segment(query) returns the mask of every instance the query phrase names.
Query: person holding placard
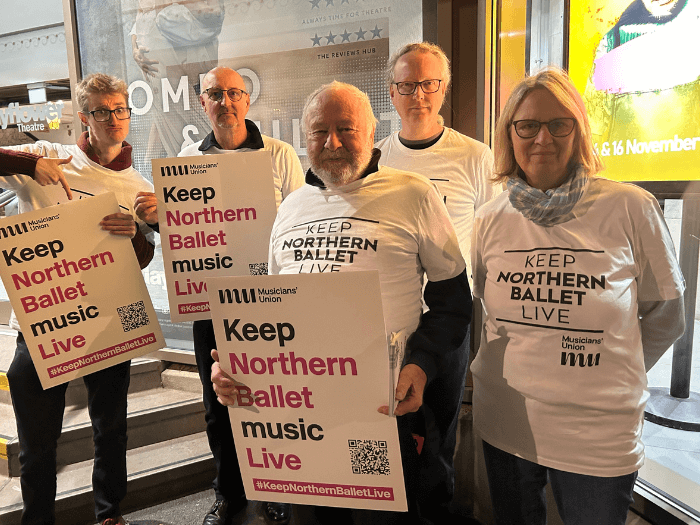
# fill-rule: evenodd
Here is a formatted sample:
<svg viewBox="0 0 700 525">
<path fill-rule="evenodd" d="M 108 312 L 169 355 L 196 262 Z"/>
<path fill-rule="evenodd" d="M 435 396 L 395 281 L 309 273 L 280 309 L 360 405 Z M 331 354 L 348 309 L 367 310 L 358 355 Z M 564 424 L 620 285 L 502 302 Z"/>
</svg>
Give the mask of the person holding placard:
<svg viewBox="0 0 700 525">
<path fill-rule="evenodd" d="M 242 77 L 235 71 L 226 67 L 215 67 L 203 77 L 200 101 L 203 109 L 212 125 L 213 130 L 203 141 L 184 147 L 178 157 L 244 152 L 262 150 L 270 152 L 272 160 L 276 205 L 303 184 L 303 171 L 299 160 L 292 146 L 279 140 L 262 135 L 255 124 L 245 118 L 250 107 L 250 97 Z M 237 459 L 234 441 L 227 409 L 217 403 L 210 377 L 213 361 L 210 354 L 216 343 L 211 320 L 198 320 L 193 323 L 194 348 L 200 377 L 203 387 L 203 398 L 206 412 L 207 434 L 218 474 L 213 483 L 216 500 L 204 519 L 203 525 L 223 525 L 247 504 Z M 140 218 L 157 229 L 157 201 L 154 193 L 140 193 L 136 199 L 135 208 Z M 276 516 L 282 521 L 287 520 L 287 515 Z"/>
<path fill-rule="evenodd" d="M 421 174 L 431 179 L 439 189 L 456 230 L 461 250 L 467 266 L 467 276 L 471 280 L 471 239 L 474 215 L 477 209 L 502 191 L 502 185 L 492 183 L 493 156 L 488 146 L 445 126 L 440 111 L 451 81 L 449 61 L 440 47 L 428 42 L 406 44 L 390 57 L 387 67 L 387 78 L 392 102 L 401 119 L 401 129 L 378 142 L 375 146 L 383 152 L 379 164 Z M 449 505 L 454 494 L 454 458 L 457 428 L 469 360 L 470 338 L 468 332 L 459 350 L 452 356 L 453 360 L 444 363 L 426 391 L 421 413 L 426 426 L 415 430 L 426 438 L 420 456 L 421 470 L 421 511 L 436 522 L 443 522 L 450 519 Z"/>
<path fill-rule="evenodd" d="M 272 274 L 378 270 L 386 328 L 388 335 L 404 329 L 413 334 L 407 339 L 406 358 L 400 373 L 396 390 L 398 425 L 409 513 L 381 513 L 376 516 L 383 523 L 421 523 L 421 517 L 417 503 L 418 479 L 419 474 L 417 452 L 408 423 L 402 416 L 420 409 L 425 388 L 435 376 L 443 361 L 459 350 L 471 318 L 472 300 L 464 263 L 455 231 L 441 197 L 432 183 L 420 175 L 379 165 L 381 151 L 372 148 L 376 122 L 367 94 L 348 84 L 333 82 L 316 90 L 307 100 L 302 117 L 311 167 L 306 176 L 306 185 L 288 198 L 280 207 L 271 236 L 269 269 Z M 212 369 L 214 388 L 222 405 L 235 405 L 236 388 L 230 377 L 215 363 Z M 323 523 L 352 523 L 351 510 L 317 506 L 315 515 Z M 297 244 L 324 253 L 324 262 L 295 257 L 294 251 L 283 247 L 298 239 Z M 321 237 L 307 224 L 328 225 Z M 390 407 L 381 407 L 380 411 L 388 415 Z M 428 309 L 422 312 L 422 299 Z M 423 291 L 424 275 L 428 279 Z M 340 249 L 353 245 L 355 249 Z"/>
<path fill-rule="evenodd" d="M 102 229 L 131 239 L 141 267 L 147 266 L 153 256 L 152 232 L 145 224 L 136 222 L 132 214 L 135 196 L 140 191 L 152 190 L 152 185 L 132 167 L 131 146 L 124 141 L 129 131 L 130 110 L 126 82 L 105 74 L 92 74 L 76 85 L 76 96 L 80 109 L 80 120 L 90 129 L 79 137 L 77 145 L 64 145 L 45 142 L 10 147 L 11 152 L 4 152 L 0 186 L 15 191 L 19 201 L 19 213 L 67 202 L 72 196 L 82 198 L 113 191 L 123 212 L 107 215 L 101 222 Z M 56 495 L 56 448 L 61 432 L 67 383 L 43 390 L 19 325 L 13 313 L 9 324 L 18 331 L 16 353 L 7 374 L 17 425 L 20 447 L 20 481 L 24 506 L 21 525 L 55 523 L 54 503 Z M 126 493 L 127 394 L 130 377 L 130 361 L 84 376 L 88 394 L 88 406 L 94 434 L 95 456 L 93 479 L 96 518 L 103 525 L 116 525 L 125 523 L 121 516 L 120 503 Z"/>
</svg>

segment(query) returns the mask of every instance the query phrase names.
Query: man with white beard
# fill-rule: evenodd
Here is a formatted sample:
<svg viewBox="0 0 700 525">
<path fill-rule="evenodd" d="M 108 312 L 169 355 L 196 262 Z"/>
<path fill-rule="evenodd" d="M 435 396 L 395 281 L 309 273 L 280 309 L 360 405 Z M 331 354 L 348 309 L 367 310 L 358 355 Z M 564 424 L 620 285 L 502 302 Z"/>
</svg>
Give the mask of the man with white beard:
<svg viewBox="0 0 700 525">
<path fill-rule="evenodd" d="M 306 185 L 290 195 L 281 205 L 271 235 L 269 266 L 270 274 L 291 274 L 308 271 L 309 265 L 295 259 L 293 250 L 284 248 L 285 241 L 305 237 L 308 244 L 325 242 L 323 248 L 333 253 L 339 244 L 332 234 L 321 238 L 300 225 L 342 217 L 350 224 L 352 236 L 371 240 L 376 249 L 359 250 L 351 259 L 339 257 L 334 271 L 379 270 L 385 324 L 388 334 L 404 329 L 412 333 L 407 342 L 407 357 L 400 373 L 396 394 L 399 403 L 396 409 L 409 510 L 409 514 L 376 511 L 377 523 L 423 523 L 416 502 L 417 476 L 417 451 L 404 415 L 421 407 L 423 392 L 446 357 L 458 349 L 465 336 L 470 319 L 472 303 L 465 267 L 455 232 L 441 197 L 433 185 L 422 176 L 378 165 L 380 152 L 372 147 L 376 122 L 367 95 L 352 85 L 334 82 L 316 90 L 307 100 L 302 117 L 311 169 L 306 173 Z M 220 402 L 230 406 L 235 402 L 235 384 L 219 367 L 217 362 L 212 367 L 212 381 Z M 348 509 L 316 507 L 316 515 L 321 523 L 352 523 L 352 512 Z M 380 411 L 388 415 L 388 407 L 381 407 Z M 428 307 L 423 313 L 422 299 Z M 428 281 L 423 291 L 424 275 Z"/>
</svg>

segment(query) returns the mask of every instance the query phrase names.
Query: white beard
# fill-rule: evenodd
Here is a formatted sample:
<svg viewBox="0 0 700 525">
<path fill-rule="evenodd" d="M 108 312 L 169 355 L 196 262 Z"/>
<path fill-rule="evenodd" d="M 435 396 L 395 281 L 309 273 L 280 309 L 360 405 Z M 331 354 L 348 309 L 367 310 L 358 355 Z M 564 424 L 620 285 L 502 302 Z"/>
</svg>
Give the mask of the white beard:
<svg viewBox="0 0 700 525">
<path fill-rule="evenodd" d="M 366 169 L 371 159 L 372 150 L 370 149 L 365 152 L 349 158 L 342 156 L 347 161 L 341 166 L 337 166 L 330 170 L 326 170 L 321 166 L 329 157 L 323 158 L 310 159 L 313 172 L 322 180 L 326 187 L 335 188 L 343 186 L 359 179 Z M 331 158 L 339 158 L 337 157 L 330 157 Z"/>
</svg>

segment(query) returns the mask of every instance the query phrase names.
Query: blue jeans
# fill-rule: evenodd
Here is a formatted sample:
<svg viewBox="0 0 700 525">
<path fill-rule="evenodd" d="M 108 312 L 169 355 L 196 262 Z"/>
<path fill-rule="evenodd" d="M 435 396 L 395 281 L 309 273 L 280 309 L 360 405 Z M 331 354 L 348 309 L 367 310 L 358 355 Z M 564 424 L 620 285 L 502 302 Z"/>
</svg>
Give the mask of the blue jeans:
<svg viewBox="0 0 700 525">
<path fill-rule="evenodd" d="M 24 507 L 21 520 L 22 525 L 53 525 L 55 521 L 54 503 L 56 498 L 56 460 L 57 442 L 61 434 L 67 383 L 44 390 L 41 384 L 22 334 L 18 333 L 15 355 L 7 374 L 16 420 L 20 449 L 20 482 Z M 120 503 L 126 494 L 127 484 L 126 452 L 127 448 L 127 395 L 130 379 L 130 362 L 128 361 L 82 377 L 88 392 L 88 408 L 93 430 L 95 453 L 92 478 L 96 517 L 99 522 L 121 515 Z"/>
<path fill-rule="evenodd" d="M 545 487 L 549 479 L 561 519 L 565 525 L 625 525 L 629 507 L 633 500 L 633 489 L 638 472 L 616 477 L 599 477 L 572 473 L 542 466 L 505 452 L 483 441 L 483 447 L 495 520 L 498 525 L 546 525 L 546 513 Z"/>
</svg>

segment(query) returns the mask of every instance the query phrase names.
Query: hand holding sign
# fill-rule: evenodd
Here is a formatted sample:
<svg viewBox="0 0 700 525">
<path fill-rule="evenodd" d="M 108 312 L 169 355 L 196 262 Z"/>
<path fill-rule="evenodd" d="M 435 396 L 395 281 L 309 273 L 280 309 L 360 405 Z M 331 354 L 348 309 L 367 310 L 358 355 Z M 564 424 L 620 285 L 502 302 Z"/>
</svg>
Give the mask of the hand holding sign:
<svg viewBox="0 0 700 525">
<path fill-rule="evenodd" d="M 155 193 L 151 192 L 138 192 L 135 200 L 134 209 L 139 219 L 148 224 L 154 224 L 158 223 L 157 206 L 157 199 Z"/>
<path fill-rule="evenodd" d="M 399 402 L 394 411 L 394 416 L 400 416 L 412 412 L 416 412 L 423 403 L 423 394 L 427 380 L 425 372 L 418 366 L 414 364 L 408 364 L 401 369 L 396 390 L 395 399 Z M 389 406 L 382 406 L 378 410 L 381 414 L 389 415 Z"/>
<path fill-rule="evenodd" d="M 211 379 L 214 390 L 220 403 L 225 406 L 235 406 L 238 392 L 235 386 L 235 382 L 227 373 L 223 371 L 219 365 L 219 356 L 217 350 L 212 350 L 211 355 L 215 362 L 212 364 Z"/>
<path fill-rule="evenodd" d="M 132 238 L 136 235 L 137 229 L 136 223 L 131 215 L 123 213 L 116 213 L 105 216 L 100 222 L 102 229 L 109 232 L 114 235 L 122 235 Z"/>
</svg>

